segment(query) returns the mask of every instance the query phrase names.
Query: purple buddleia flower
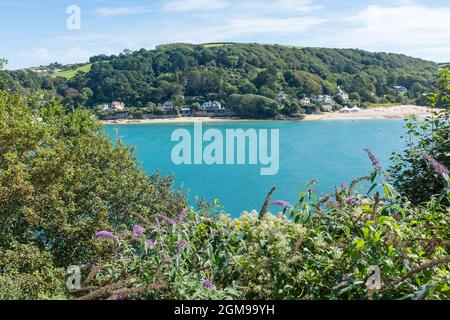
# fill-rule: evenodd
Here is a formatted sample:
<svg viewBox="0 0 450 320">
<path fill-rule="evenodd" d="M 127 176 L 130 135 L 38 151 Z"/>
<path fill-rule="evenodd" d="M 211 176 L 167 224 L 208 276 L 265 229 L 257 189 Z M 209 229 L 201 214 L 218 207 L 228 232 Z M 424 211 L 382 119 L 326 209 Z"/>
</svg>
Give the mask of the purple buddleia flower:
<svg viewBox="0 0 450 320">
<path fill-rule="evenodd" d="M 115 240 L 116 238 L 111 232 L 103 230 L 104 231 L 100 231 L 96 233 L 96 238 L 104 238 L 108 239 Z"/>
<path fill-rule="evenodd" d="M 342 182 L 341 185 L 341 189 L 345 191 L 346 189 L 347 191 L 347 186 L 345 182 Z"/>
<path fill-rule="evenodd" d="M 370 149 L 366 148 L 362 150 L 368 154 L 368 155 L 371 161 L 373 166 L 378 173 L 381 173 L 382 169 L 382 168 L 378 160 L 375 156 L 371 151 Z"/>
<path fill-rule="evenodd" d="M 183 240 L 179 242 L 176 248 L 177 252 L 179 252 L 183 249 L 187 247 L 190 244 L 185 240 Z"/>
<path fill-rule="evenodd" d="M 145 243 L 145 245 L 149 248 L 153 249 L 155 245 L 155 241 L 153 240 L 146 240 Z"/>
<path fill-rule="evenodd" d="M 179 215 L 178 219 L 180 223 L 183 223 L 186 217 L 186 212 L 187 212 L 186 208 L 183 208 Z"/>
<path fill-rule="evenodd" d="M 205 279 L 202 283 L 203 287 L 207 289 L 209 289 L 213 287 L 213 282 L 210 280 L 209 279 Z"/>
<path fill-rule="evenodd" d="M 421 152 L 422 156 L 428 161 L 433 168 L 436 173 L 444 175 L 449 176 L 449 171 L 444 165 L 439 162 L 434 158 L 428 154 L 424 152 Z"/>
<path fill-rule="evenodd" d="M 332 201 L 328 201 L 326 204 L 328 207 L 333 208 L 338 206 L 338 203 L 336 201 L 330 200 Z"/>
<path fill-rule="evenodd" d="M 139 237 L 145 232 L 145 228 L 142 227 L 138 225 L 135 225 L 133 228 L 133 234 L 134 236 Z"/>
<path fill-rule="evenodd" d="M 348 197 L 344 200 L 347 205 L 354 205 L 359 203 L 359 200 L 357 196 L 353 195 Z"/>
<path fill-rule="evenodd" d="M 280 200 L 276 201 L 275 201 L 270 205 L 273 206 L 279 206 L 284 208 L 285 209 L 293 207 L 288 203 L 288 202 Z"/>
</svg>

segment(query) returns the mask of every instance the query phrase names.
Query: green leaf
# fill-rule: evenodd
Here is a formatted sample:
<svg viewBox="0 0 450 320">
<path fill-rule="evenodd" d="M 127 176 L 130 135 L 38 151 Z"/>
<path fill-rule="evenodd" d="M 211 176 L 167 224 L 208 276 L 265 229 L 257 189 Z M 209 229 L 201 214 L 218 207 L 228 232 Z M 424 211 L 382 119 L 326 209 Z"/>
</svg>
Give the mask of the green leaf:
<svg viewBox="0 0 450 320">
<path fill-rule="evenodd" d="M 363 230 L 364 236 L 364 238 L 367 239 L 369 238 L 370 231 L 369 228 L 365 227 L 364 228 L 364 232 Z"/>
<path fill-rule="evenodd" d="M 359 241 L 358 239 L 356 243 L 357 245 L 357 249 L 363 249 L 365 247 L 365 243 L 364 239 L 359 239 Z"/>
<path fill-rule="evenodd" d="M 377 242 L 378 242 L 380 238 L 380 234 L 377 230 L 374 234 L 374 241 Z"/>
</svg>

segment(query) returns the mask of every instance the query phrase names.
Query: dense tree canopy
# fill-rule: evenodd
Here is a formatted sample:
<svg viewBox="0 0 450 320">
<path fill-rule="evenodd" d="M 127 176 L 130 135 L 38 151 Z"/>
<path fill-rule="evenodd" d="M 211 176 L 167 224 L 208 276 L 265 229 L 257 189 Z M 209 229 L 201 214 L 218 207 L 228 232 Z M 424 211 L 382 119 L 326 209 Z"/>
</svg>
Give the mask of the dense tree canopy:
<svg viewBox="0 0 450 320">
<path fill-rule="evenodd" d="M 88 73 L 81 73 L 70 79 L 38 75 L 32 71 L 22 70 L 3 73 L 5 87 L 26 93 L 37 89 L 44 90 L 48 96 L 60 96 L 65 99 L 65 103 L 74 106 L 81 104 L 89 106 L 120 100 L 132 107 L 145 107 L 149 102 L 158 103 L 176 96 L 198 97 L 200 101 L 214 99 L 226 101 L 231 94 L 255 94 L 274 99 L 281 89 L 295 99 L 301 98 L 305 95 L 335 94 L 338 85 L 363 102 L 381 103 L 392 102 L 403 103 L 416 101 L 424 93 L 429 92 L 436 86 L 433 77 L 439 66 L 435 63 L 398 54 L 366 52 L 362 50 L 290 47 L 278 45 L 240 44 L 228 44 L 211 46 L 205 45 L 174 44 L 160 46 L 153 50 L 128 51 L 116 56 L 96 56 L 91 58 L 92 68 Z M 397 85 L 406 87 L 408 91 L 407 95 L 397 92 L 392 87 Z M 57 66 L 63 70 L 69 66 Z M 86 92 L 86 88 L 90 88 L 93 92 Z"/>
<path fill-rule="evenodd" d="M 261 117 L 273 117 L 279 110 L 279 105 L 276 101 L 266 97 L 257 95 L 250 94 L 242 95 L 238 94 L 234 94 L 229 97 L 228 102 L 228 106 L 234 111 L 244 116 L 250 116 L 254 117 L 259 115 Z"/>
</svg>

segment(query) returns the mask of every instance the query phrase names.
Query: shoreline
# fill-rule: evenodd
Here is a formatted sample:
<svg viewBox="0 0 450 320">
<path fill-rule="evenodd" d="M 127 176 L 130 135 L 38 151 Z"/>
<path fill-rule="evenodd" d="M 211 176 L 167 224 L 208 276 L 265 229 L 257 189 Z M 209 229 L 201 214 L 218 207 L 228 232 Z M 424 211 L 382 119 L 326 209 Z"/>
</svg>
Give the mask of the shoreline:
<svg viewBox="0 0 450 320">
<path fill-rule="evenodd" d="M 174 124 L 185 123 L 204 122 L 208 123 L 219 122 L 244 122 L 267 121 L 295 121 L 340 120 L 360 120 L 383 119 L 404 119 L 414 114 L 417 117 L 429 117 L 437 110 L 431 108 L 412 105 L 398 105 L 400 106 L 384 107 L 379 107 L 367 109 L 362 109 L 358 112 L 351 112 L 347 113 L 333 112 L 305 115 L 303 119 L 289 119 L 285 120 L 267 119 L 255 119 L 210 117 L 184 117 L 172 118 L 150 119 L 128 119 L 106 120 L 101 120 L 102 124 L 107 125 L 143 124 Z"/>
<path fill-rule="evenodd" d="M 205 122 L 209 123 L 218 122 L 243 122 L 266 121 L 274 121 L 274 119 L 254 119 L 236 118 L 204 117 L 178 117 L 176 118 L 172 118 L 150 119 L 129 119 L 107 120 L 100 120 L 105 125 L 114 125 L 137 124 L 171 124 L 186 123 Z"/>
<path fill-rule="evenodd" d="M 420 118 L 432 116 L 433 112 L 437 110 L 429 107 L 425 107 L 412 105 L 398 105 L 400 106 L 384 107 L 378 107 L 366 109 L 362 109 L 358 112 L 352 112 L 344 113 L 336 112 L 316 114 L 306 115 L 304 120 L 308 121 L 315 120 L 359 120 L 392 119 L 405 119 L 410 116 L 413 115 Z"/>
</svg>

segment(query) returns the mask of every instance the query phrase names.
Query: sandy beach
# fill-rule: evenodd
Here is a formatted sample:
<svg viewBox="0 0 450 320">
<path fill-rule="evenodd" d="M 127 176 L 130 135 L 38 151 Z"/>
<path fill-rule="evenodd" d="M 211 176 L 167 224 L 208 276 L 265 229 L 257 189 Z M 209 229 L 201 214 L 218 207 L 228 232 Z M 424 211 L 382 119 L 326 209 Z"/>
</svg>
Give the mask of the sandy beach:
<svg viewBox="0 0 450 320">
<path fill-rule="evenodd" d="M 381 107 L 366 109 L 362 109 L 358 112 L 350 112 L 346 113 L 334 112 L 306 115 L 304 120 L 337 120 L 341 119 L 346 120 L 373 119 L 404 119 L 410 115 L 414 115 L 418 117 L 426 117 L 431 116 L 433 111 L 431 108 L 412 105 L 402 105 L 398 106 L 386 107 Z"/>
<path fill-rule="evenodd" d="M 204 122 L 220 122 L 243 121 L 268 121 L 266 120 L 254 120 L 250 119 L 230 118 L 208 117 L 179 117 L 177 118 L 172 118 L 150 119 L 131 119 L 109 120 L 105 120 L 101 122 L 104 124 L 160 124 L 183 123 Z"/>
<path fill-rule="evenodd" d="M 403 106 L 381 107 L 366 109 L 362 109 L 358 112 L 341 113 L 339 112 L 329 112 L 316 114 L 306 115 L 303 120 L 351 120 L 374 119 L 403 119 L 410 115 L 414 115 L 418 117 L 426 117 L 432 115 L 433 110 L 429 108 L 411 105 L 401 105 Z M 148 119 L 128 119 L 110 120 L 102 121 L 103 124 L 162 124 L 181 123 L 204 122 L 219 122 L 242 121 L 268 121 L 266 120 L 258 120 L 234 118 L 202 117 L 180 117 L 176 118 Z"/>
</svg>

